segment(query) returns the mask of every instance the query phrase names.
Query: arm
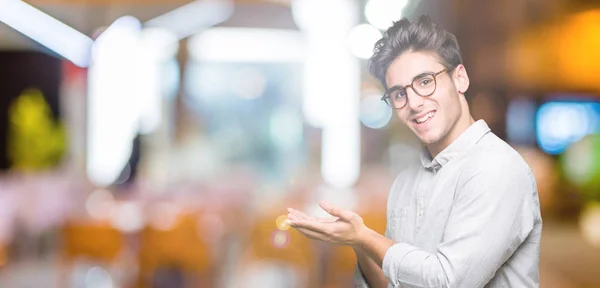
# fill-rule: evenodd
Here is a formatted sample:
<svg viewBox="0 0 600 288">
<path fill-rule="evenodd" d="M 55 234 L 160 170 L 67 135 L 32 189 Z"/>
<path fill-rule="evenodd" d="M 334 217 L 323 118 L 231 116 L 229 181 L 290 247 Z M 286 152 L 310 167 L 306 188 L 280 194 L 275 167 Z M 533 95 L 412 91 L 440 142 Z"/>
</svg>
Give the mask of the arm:
<svg viewBox="0 0 600 288">
<path fill-rule="evenodd" d="M 385 288 L 387 287 L 388 283 L 387 279 L 386 279 L 381 266 L 376 263 L 363 251 L 358 247 L 352 247 L 357 257 L 357 266 L 355 278 L 354 282 L 357 287 Z"/>
<path fill-rule="evenodd" d="M 380 262 L 379 264 L 373 260 L 374 258 L 368 255 L 365 250 L 358 245 L 351 245 L 357 257 L 357 265 L 354 279 L 355 287 L 359 288 L 364 288 L 368 287 L 375 288 L 388 288 L 388 281 L 384 274 Z M 403 173 L 400 173 L 394 181 L 388 195 L 387 204 L 387 211 L 391 211 L 392 203 L 396 201 L 397 198 L 394 192 L 398 190 L 398 186 L 402 179 Z M 390 238 L 389 224 L 386 219 L 385 237 Z M 369 209 L 378 209 L 373 207 Z"/>
<path fill-rule="evenodd" d="M 354 283 L 354 287 L 361 288 L 387 288 L 387 280 L 384 275 L 380 265 L 378 265 L 357 246 L 352 246 L 353 249 L 357 257 L 357 265 L 353 281 Z M 309 216 L 304 213 L 288 207 L 288 218 L 291 220 L 307 220 L 320 223 L 329 223 L 336 222 L 338 218 L 336 217 L 327 219 L 323 218 L 317 218 Z M 310 237 L 315 235 L 315 233 L 305 228 L 296 227 L 300 232 Z"/>
<path fill-rule="evenodd" d="M 534 217 L 533 211 L 534 207 L 533 198 L 535 191 L 527 172 L 509 163 L 495 163 L 493 168 L 488 163 L 475 171 L 467 173 L 464 184 L 457 193 L 452 211 L 447 224 L 443 242 L 438 247 L 434 254 L 404 243 L 397 243 L 367 228 L 360 231 L 357 244 L 382 268 L 385 276 L 394 286 L 403 285 L 411 287 L 483 287 L 494 276 L 496 272 L 526 238 L 533 227 Z"/>
</svg>

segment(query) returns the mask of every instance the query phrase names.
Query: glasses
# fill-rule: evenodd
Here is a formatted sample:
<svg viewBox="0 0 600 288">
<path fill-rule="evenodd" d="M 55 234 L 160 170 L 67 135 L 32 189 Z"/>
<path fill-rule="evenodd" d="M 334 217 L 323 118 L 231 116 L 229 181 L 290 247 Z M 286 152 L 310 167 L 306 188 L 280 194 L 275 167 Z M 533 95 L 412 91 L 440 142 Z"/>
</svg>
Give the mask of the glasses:
<svg viewBox="0 0 600 288">
<path fill-rule="evenodd" d="M 414 78 L 411 84 L 404 86 L 396 86 L 387 91 L 381 99 L 387 103 L 390 107 L 396 109 L 400 109 L 404 107 L 408 103 L 407 90 L 409 87 L 418 95 L 422 97 L 426 97 L 430 96 L 435 92 L 437 84 L 436 81 L 436 77 L 440 74 L 450 70 L 447 68 L 443 70 L 436 73 L 424 73 Z"/>
</svg>

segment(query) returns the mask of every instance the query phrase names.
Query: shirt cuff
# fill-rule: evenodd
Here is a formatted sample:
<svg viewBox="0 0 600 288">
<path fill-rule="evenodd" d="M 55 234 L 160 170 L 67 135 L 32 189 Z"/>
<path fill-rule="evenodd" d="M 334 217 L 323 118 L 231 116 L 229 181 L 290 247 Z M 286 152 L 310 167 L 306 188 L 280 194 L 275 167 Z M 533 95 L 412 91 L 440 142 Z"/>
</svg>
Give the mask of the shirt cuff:
<svg viewBox="0 0 600 288">
<path fill-rule="evenodd" d="M 396 243 L 387 250 L 384 256 L 382 264 L 382 269 L 385 276 L 388 280 L 391 285 L 392 283 L 394 287 L 398 285 L 399 280 L 404 278 L 402 275 L 407 272 L 402 266 L 402 261 L 405 257 L 405 256 L 414 251 L 418 250 L 420 249 L 416 247 L 405 243 Z"/>
</svg>

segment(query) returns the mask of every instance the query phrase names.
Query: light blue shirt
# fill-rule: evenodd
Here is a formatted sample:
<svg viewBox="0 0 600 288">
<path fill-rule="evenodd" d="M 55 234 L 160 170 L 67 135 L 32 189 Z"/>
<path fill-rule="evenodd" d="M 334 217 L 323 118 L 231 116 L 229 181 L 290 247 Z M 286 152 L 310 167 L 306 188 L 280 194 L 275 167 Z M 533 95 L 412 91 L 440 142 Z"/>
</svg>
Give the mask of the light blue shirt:
<svg viewBox="0 0 600 288">
<path fill-rule="evenodd" d="M 487 287 L 511 287 L 520 288 L 539 287 L 539 257 L 542 225 L 537 188 L 533 174 L 518 152 L 490 131 L 489 127 L 482 119 L 472 125 L 454 142 L 433 159 L 425 148 L 421 156 L 421 161 L 400 173 L 394 182 L 388 198 L 386 237 L 398 242 L 389 249 L 384 256 L 382 268 L 390 287 L 462 287 L 466 288 Z M 356 287 L 368 287 L 359 268 L 354 279 Z"/>
</svg>

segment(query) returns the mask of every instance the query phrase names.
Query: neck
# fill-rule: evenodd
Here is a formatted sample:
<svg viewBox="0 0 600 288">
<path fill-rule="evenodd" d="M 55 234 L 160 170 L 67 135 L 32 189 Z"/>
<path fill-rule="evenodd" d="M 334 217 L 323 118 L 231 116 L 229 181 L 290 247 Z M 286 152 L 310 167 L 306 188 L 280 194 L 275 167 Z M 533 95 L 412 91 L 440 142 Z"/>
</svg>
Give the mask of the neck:
<svg viewBox="0 0 600 288">
<path fill-rule="evenodd" d="M 451 144 L 463 133 L 472 125 L 475 121 L 471 115 L 467 112 L 462 114 L 458 120 L 446 135 L 438 142 L 426 145 L 427 148 L 433 159 L 441 152 Z M 467 105 L 467 109 L 463 111 L 469 111 Z"/>
</svg>

